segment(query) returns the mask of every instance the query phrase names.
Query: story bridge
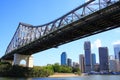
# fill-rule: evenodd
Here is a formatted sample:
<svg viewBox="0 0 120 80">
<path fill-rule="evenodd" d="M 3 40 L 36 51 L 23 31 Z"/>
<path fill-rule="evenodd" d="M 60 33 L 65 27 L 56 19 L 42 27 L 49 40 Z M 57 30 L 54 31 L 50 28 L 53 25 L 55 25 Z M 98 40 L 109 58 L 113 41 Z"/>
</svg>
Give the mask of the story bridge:
<svg viewBox="0 0 120 80">
<path fill-rule="evenodd" d="M 55 20 L 43 25 L 34 26 L 29 24 L 21 23 L 19 23 L 18 27 L 13 37 L 6 50 L 5 55 L 3 55 L 1 59 L 4 61 L 6 60 L 10 61 L 10 60 L 12 61 L 14 65 L 19 65 L 21 59 L 25 59 L 27 63 L 26 66 L 29 67 L 33 67 L 33 59 L 31 55 L 36 53 L 50 48 L 57 47 L 60 45 L 76 40 L 89 36 L 102 32 L 119 27 L 120 25 L 120 0 L 87 0 L 89 1 L 79 6 L 61 17 Z"/>
</svg>

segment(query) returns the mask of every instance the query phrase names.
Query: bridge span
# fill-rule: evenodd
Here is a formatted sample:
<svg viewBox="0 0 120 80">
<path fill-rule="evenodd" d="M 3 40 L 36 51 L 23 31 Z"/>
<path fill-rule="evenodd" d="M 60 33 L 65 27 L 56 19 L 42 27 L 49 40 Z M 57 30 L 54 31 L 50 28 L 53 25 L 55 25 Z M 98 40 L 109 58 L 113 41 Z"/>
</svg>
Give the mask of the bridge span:
<svg viewBox="0 0 120 80">
<path fill-rule="evenodd" d="M 31 67 L 28 65 L 33 65 L 32 63 L 32 59 L 31 55 L 44 50 L 55 47 L 55 48 L 59 46 L 60 45 L 76 40 L 102 32 L 119 27 L 120 25 L 120 0 L 89 0 L 89 1 L 79 6 L 61 17 L 53 21 L 43 25 L 34 26 L 29 24 L 21 23 L 19 23 L 18 27 L 11 41 L 6 50 L 5 56 L 4 54 L 1 59 L 4 60 L 14 60 L 14 64 L 16 65 L 19 64 L 19 63 L 21 59 L 18 60 L 19 56 L 23 57 L 22 55 L 29 57 L 27 59 L 25 56 L 25 59 L 29 61 L 27 61 L 28 67 Z M 31 63 L 31 64 L 29 63 L 30 61 Z M 98 1 L 100 2 L 97 2 Z"/>
</svg>

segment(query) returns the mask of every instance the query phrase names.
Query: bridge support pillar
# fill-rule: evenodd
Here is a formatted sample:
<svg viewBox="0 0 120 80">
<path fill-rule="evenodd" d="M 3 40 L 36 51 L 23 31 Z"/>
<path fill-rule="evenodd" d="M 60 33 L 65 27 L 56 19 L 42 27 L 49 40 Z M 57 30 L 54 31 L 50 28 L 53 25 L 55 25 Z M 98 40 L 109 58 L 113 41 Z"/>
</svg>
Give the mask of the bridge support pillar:
<svg viewBox="0 0 120 80">
<path fill-rule="evenodd" d="M 30 55 L 24 55 L 18 54 L 14 54 L 14 64 L 12 65 L 20 65 L 21 60 L 25 60 L 26 62 L 25 68 L 26 67 L 33 67 L 33 57 Z"/>
</svg>

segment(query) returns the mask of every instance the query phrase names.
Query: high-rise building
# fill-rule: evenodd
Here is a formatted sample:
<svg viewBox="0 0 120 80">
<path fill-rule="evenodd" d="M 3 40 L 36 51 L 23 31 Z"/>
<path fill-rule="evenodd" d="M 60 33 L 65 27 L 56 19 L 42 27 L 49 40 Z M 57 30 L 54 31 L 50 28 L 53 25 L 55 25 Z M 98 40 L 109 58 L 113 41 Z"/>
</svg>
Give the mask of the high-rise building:
<svg viewBox="0 0 120 80">
<path fill-rule="evenodd" d="M 120 61 L 116 60 L 117 68 L 117 72 L 120 72 Z"/>
<path fill-rule="evenodd" d="M 76 63 L 77 62 L 73 62 L 73 67 L 75 67 Z"/>
<path fill-rule="evenodd" d="M 90 72 L 91 70 L 92 61 L 91 56 L 91 45 L 90 41 L 86 41 L 84 44 L 85 57 L 85 72 Z"/>
<path fill-rule="evenodd" d="M 115 46 L 114 44 L 114 49 L 115 59 L 118 59 L 120 62 L 120 44 L 116 44 Z"/>
<path fill-rule="evenodd" d="M 79 64 L 77 62 L 73 62 L 73 67 L 75 68 L 79 68 Z"/>
<path fill-rule="evenodd" d="M 117 72 L 117 63 L 115 59 L 110 59 L 109 62 L 109 71 L 113 72 Z"/>
<path fill-rule="evenodd" d="M 109 58 L 108 53 L 108 48 L 106 47 L 99 47 L 99 55 L 100 67 L 100 71 L 109 71 L 109 67 L 108 56 Z"/>
<path fill-rule="evenodd" d="M 120 60 L 120 52 L 118 53 L 119 57 L 119 62 Z"/>
<path fill-rule="evenodd" d="M 67 61 L 67 65 L 71 67 L 72 65 L 72 59 L 68 58 Z"/>
<path fill-rule="evenodd" d="M 96 56 L 93 52 L 92 55 L 92 69 L 94 72 L 94 67 L 96 63 Z"/>
<path fill-rule="evenodd" d="M 67 65 L 67 56 L 66 52 L 63 52 L 61 55 L 61 65 Z"/>
<path fill-rule="evenodd" d="M 79 56 L 79 62 L 80 70 L 82 73 L 85 72 L 84 60 L 84 56 L 85 55 L 81 54 Z"/>
</svg>

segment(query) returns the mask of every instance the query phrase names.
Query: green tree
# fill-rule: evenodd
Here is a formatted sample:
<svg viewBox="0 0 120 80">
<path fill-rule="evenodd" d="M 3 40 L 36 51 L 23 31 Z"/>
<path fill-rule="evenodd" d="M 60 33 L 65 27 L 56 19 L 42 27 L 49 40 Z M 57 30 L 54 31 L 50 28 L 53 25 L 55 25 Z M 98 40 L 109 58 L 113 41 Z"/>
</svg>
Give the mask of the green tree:
<svg viewBox="0 0 120 80">
<path fill-rule="evenodd" d="M 78 74 L 80 75 L 81 73 L 79 68 L 74 68 L 73 66 L 72 71 L 73 73 Z"/>
<path fill-rule="evenodd" d="M 60 72 L 65 73 L 71 73 L 72 71 L 72 67 L 66 66 L 60 66 Z"/>
<path fill-rule="evenodd" d="M 53 66 L 54 73 L 55 72 L 60 72 L 60 67 L 59 63 L 55 63 Z"/>
</svg>

